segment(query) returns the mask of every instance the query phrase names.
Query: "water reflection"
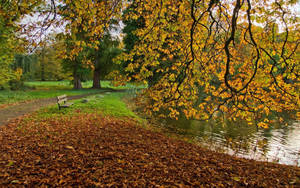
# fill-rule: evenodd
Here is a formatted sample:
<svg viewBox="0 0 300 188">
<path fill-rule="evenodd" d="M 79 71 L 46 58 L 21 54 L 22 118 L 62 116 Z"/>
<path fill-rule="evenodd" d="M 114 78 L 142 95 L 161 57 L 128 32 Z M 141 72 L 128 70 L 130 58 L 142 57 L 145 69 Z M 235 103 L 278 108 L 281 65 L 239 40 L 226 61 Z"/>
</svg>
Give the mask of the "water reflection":
<svg viewBox="0 0 300 188">
<path fill-rule="evenodd" d="M 165 119 L 161 121 L 163 126 L 167 128 L 167 131 L 173 132 L 177 134 L 181 134 L 192 138 L 204 146 L 214 150 L 228 153 L 232 155 L 258 160 L 277 162 L 283 164 L 295 165 L 300 166 L 300 121 L 292 122 L 287 126 L 285 125 L 275 124 L 271 127 L 267 129 L 257 128 L 256 126 L 250 125 L 242 121 L 233 123 L 234 122 L 229 122 L 223 123 L 214 121 L 208 122 L 204 122 L 192 120 L 188 120 L 184 118 L 180 118 L 179 120 Z"/>
</svg>

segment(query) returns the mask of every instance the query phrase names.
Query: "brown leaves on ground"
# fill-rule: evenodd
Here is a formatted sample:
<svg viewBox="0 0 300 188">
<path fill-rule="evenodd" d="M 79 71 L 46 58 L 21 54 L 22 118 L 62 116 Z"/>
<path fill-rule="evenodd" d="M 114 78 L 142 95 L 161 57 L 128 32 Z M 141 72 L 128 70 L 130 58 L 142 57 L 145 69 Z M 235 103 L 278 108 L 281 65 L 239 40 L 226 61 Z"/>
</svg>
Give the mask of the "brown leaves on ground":
<svg viewBox="0 0 300 188">
<path fill-rule="evenodd" d="M 300 169 L 296 167 L 267 163 L 235 158 L 228 155 L 216 153 L 182 141 L 169 138 L 160 133 L 150 131 L 123 120 L 118 120 L 107 117 L 102 117 L 96 114 L 79 114 L 71 118 L 66 117 L 40 121 L 18 120 L 5 127 L 0 128 L 0 185 L 5 186 L 39 186 L 44 187 L 51 186 L 58 186 L 62 187 L 70 186 L 107 187 L 155 187 L 159 186 L 170 187 L 238 187 L 242 186 L 253 187 L 299 187 Z"/>
</svg>

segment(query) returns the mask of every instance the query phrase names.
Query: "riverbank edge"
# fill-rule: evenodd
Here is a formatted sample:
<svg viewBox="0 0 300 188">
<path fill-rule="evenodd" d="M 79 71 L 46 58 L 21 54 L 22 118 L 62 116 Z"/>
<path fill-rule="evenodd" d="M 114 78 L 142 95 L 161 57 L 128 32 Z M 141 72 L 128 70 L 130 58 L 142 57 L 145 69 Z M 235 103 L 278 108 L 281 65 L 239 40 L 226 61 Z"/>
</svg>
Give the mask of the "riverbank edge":
<svg viewBox="0 0 300 188">
<path fill-rule="evenodd" d="M 300 168 L 293 166 L 283 165 L 266 162 L 262 162 L 234 157 L 229 155 L 208 150 L 177 138 L 171 138 L 160 132 L 134 119 L 126 118 L 121 119 L 116 117 L 106 116 L 100 113 L 87 113 L 77 112 L 69 116 L 57 116 L 45 119 L 34 119 L 34 114 L 23 117 L 15 120 L 5 127 L 0 127 L 0 151 L 2 158 L 0 162 L 0 184 L 7 186 L 15 185 L 44 186 L 71 186 L 75 185 L 103 187 L 107 186 L 152 187 L 162 186 L 169 187 L 222 187 L 238 187 L 242 186 L 253 187 L 295 187 L 300 186 Z"/>
</svg>

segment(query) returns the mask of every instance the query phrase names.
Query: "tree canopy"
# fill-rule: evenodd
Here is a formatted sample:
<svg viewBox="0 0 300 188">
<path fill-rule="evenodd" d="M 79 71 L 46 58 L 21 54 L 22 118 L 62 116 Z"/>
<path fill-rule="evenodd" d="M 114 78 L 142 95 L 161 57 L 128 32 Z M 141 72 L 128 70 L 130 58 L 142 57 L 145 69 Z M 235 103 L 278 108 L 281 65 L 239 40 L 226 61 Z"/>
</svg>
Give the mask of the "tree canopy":
<svg viewBox="0 0 300 188">
<path fill-rule="evenodd" d="M 278 112 L 299 109 L 299 31 L 299 18 L 292 11 L 291 6 L 295 5 L 296 1 L 267 1 L 257 0 L 215 1 L 160 1 L 156 1 L 136 1 L 136 11 L 127 18 L 138 18 L 141 14 L 145 20 L 145 28 L 138 29 L 136 33 L 140 40 L 136 44 L 130 54 L 124 54 L 120 59 L 124 61 L 133 60 L 136 55 L 143 54 L 143 58 L 136 59 L 127 66 L 127 72 L 136 73 L 128 78 L 140 81 L 145 81 L 154 74 L 153 69 L 163 75 L 152 87 L 147 89 L 147 96 L 152 99 L 148 107 L 156 111 L 164 110 L 169 112 L 169 116 L 175 117 L 182 111 L 187 117 L 199 119 L 209 119 L 217 112 L 225 113 L 227 117 L 232 118 L 240 117 L 249 120 L 258 119 L 260 126 L 266 126 L 268 119 L 260 119 L 257 114 L 268 114 L 272 111 Z"/>
<path fill-rule="evenodd" d="M 20 27 L 16 23 L 25 16 L 23 15 L 29 14 L 34 6 L 40 3 L 36 1 L 31 1 L 29 0 L 23 3 L 19 3 L 16 1 L 11 1 L 5 0 L 0 2 L 0 87 L 4 86 L 11 80 L 16 79 L 20 79 L 20 75 L 22 74 L 21 69 L 13 70 L 10 67 L 11 63 L 13 62 L 14 54 L 23 50 L 24 41 L 19 39 L 15 33 L 19 31 Z"/>
<path fill-rule="evenodd" d="M 267 1 L 263 0 L 230 0 L 226 1 L 212 0 L 176 0 L 172 1 L 162 0 L 136 0 L 132 1 L 112 0 L 103 1 L 85 0 L 51 0 L 51 9 L 46 9 L 59 17 L 49 20 L 50 24 L 65 26 L 65 33 L 76 39 L 72 51 L 67 54 L 68 58 L 73 58 L 86 47 L 98 49 L 100 40 L 104 35 L 112 19 L 127 21 L 143 18 L 143 27 L 139 27 L 133 32 L 136 40 L 133 46 L 118 58 L 119 63 L 126 62 L 126 76 L 117 76 L 125 81 L 138 81 L 149 85 L 144 94 L 147 98 L 148 113 L 166 111 L 170 117 L 176 117 L 182 112 L 189 118 L 205 120 L 211 118 L 219 112 L 228 118 L 242 118 L 249 121 L 258 120 L 260 126 L 266 126 L 268 122 L 268 114 L 273 111 L 275 112 L 290 111 L 299 109 L 299 18 L 292 7 L 297 5 L 297 0 L 286 1 L 278 0 Z M 132 7 L 134 11 L 127 11 L 122 18 L 122 14 L 127 7 Z M 262 117 L 258 114 L 267 114 Z M 32 1 L 24 1 L 25 4 Z"/>
</svg>

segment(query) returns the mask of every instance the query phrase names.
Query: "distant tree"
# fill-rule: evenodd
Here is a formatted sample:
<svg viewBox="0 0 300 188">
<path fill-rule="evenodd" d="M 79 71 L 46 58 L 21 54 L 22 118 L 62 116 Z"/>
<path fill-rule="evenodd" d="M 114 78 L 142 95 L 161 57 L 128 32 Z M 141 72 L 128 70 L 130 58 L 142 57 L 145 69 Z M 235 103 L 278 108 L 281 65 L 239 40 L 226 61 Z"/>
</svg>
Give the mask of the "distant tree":
<svg viewBox="0 0 300 188">
<path fill-rule="evenodd" d="M 97 88 L 101 88 L 101 84 L 100 80 L 105 78 L 105 76 L 106 76 L 115 69 L 117 69 L 117 66 L 113 61 L 114 58 L 121 53 L 121 49 L 118 48 L 119 42 L 118 40 L 113 38 L 110 33 L 106 33 L 100 41 L 99 45 L 97 50 L 92 50 L 93 55 L 92 56 L 94 69 L 93 72 L 93 84 L 92 88 L 97 89 Z"/>
<path fill-rule="evenodd" d="M 91 62 L 88 58 L 88 51 L 87 49 L 77 52 L 79 53 L 75 56 L 67 56 L 71 53 L 76 49 L 74 44 L 79 42 L 81 41 L 77 41 L 74 39 L 69 35 L 59 35 L 58 37 L 61 42 L 63 43 L 60 50 L 59 49 L 60 53 L 59 58 L 60 56 L 63 60 L 62 61 L 62 65 L 65 72 L 70 72 L 73 78 L 72 83 L 73 81 L 73 88 L 76 89 L 81 89 L 82 87 L 82 80 L 86 80 L 89 76 L 91 71 L 91 65 L 90 67 Z"/>
<path fill-rule="evenodd" d="M 22 70 L 22 76 L 23 80 L 36 80 L 36 74 L 38 67 L 38 58 L 36 54 L 16 54 L 14 58 L 14 64 L 13 62 L 12 67 L 15 71 L 17 68 L 21 68 Z"/>
<path fill-rule="evenodd" d="M 8 83 L 12 80 L 19 80 L 23 70 L 17 69 L 11 69 L 11 65 L 13 62 L 15 54 L 20 52 L 24 49 L 22 47 L 24 46 L 23 41 L 19 39 L 16 32 L 20 29 L 17 23 L 19 21 L 28 13 L 32 12 L 33 8 L 39 5 L 40 1 L 27 0 L 25 4 L 15 0 L 9 1 L 3 0 L 5 1 L 0 1 L 0 87 L 6 87 Z"/>
<path fill-rule="evenodd" d="M 34 53 L 28 54 L 16 54 L 14 58 L 14 62 L 10 65 L 13 70 L 22 69 L 22 80 L 39 80 L 43 81 L 50 80 L 60 80 L 65 79 L 68 77 L 65 73 L 62 66 L 62 61 L 59 56 L 58 52 L 59 45 L 56 41 L 52 41 L 52 42 L 47 44 L 42 47 L 37 48 Z"/>
<path fill-rule="evenodd" d="M 49 46 L 45 46 L 42 48 L 36 51 L 35 55 L 39 58 L 37 60 L 36 71 L 36 78 L 38 78 L 43 81 L 48 80 L 61 80 L 67 78 L 63 69 L 62 65 L 62 61 L 59 56 L 58 52 L 57 45 L 54 40 L 54 43 L 50 44 Z"/>
<path fill-rule="evenodd" d="M 71 72 L 71 76 L 73 77 L 72 83 L 73 85 L 73 89 L 82 89 L 82 81 L 87 79 L 86 78 L 90 73 L 91 69 L 87 67 L 83 64 L 81 62 L 79 57 L 75 58 L 77 59 L 72 60 L 68 59 L 64 59 L 62 64 L 65 71 L 67 72 Z"/>
</svg>

